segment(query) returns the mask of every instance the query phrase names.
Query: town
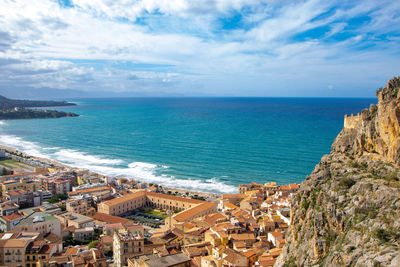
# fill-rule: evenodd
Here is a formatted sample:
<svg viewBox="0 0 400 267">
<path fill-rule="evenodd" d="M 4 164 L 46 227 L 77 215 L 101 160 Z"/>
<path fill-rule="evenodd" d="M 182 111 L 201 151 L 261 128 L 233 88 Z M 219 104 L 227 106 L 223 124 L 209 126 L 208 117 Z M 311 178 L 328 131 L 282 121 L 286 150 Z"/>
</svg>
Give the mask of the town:
<svg viewBox="0 0 400 267">
<path fill-rule="evenodd" d="M 33 157 L 14 150 L 0 150 L 0 188 L 1 192 L 0 215 L 0 266 L 46 267 L 55 266 L 136 267 L 149 266 L 273 266 L 285 243 L 285 234 L 292 223 L 290 217 L 290 198 L 298 189 L 298 184 L 278 185 L 273 181 L 263 184 L 253 183 L 240 185 L 237 194 L 216 194 L 196 192 L 167 188 L 159 185 L 140 182 L 133 179 L 108 177 L 85 170 L 71 168 Z"/>
</svg>

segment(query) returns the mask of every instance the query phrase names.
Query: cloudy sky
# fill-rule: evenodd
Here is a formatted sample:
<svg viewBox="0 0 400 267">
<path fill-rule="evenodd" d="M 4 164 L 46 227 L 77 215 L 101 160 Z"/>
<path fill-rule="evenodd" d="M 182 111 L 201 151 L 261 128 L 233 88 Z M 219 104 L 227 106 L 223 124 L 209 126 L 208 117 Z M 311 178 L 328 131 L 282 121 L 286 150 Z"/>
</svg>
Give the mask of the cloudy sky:
<svg viewBox="0 0 400 267">
<path fill-rule="evenodd" d="M 376 89 L 384 85 L 389 78 L 400 74 L 400 1 L 338 0 L 321 1 L 317 0 L 300 1 L 268 0 L 57 0 L 0 0 L 0 93 L 11 95 L 16 92 L 29 92 L 40 97 L 51 92 L 85 91 L 87 95 L 103 95 L 107 94 L 139 96 L 284 96 L 373 97 Z"/>
</svg>

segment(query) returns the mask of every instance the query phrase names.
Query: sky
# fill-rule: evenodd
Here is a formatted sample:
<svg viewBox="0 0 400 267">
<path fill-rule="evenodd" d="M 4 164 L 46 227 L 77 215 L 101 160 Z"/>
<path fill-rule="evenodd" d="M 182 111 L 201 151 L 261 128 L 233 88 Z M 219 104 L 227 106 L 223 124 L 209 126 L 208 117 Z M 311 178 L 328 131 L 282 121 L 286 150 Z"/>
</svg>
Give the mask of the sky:
<svg viewBox="0 0 400 267">
<path fill-rule="evenodd" d="M 72 94 L 90 96 L 210 96 L 321 97 L 374 97 L 376 90 L 386 84 L 387 80 L 400 74 L 400 1 L 340 0 L 321 1 L 317 0 L 292 1 L 274 0 L 89 0 L 0 0 L 0 94 L 11 96 L 68 96 Z"/>
</svg>

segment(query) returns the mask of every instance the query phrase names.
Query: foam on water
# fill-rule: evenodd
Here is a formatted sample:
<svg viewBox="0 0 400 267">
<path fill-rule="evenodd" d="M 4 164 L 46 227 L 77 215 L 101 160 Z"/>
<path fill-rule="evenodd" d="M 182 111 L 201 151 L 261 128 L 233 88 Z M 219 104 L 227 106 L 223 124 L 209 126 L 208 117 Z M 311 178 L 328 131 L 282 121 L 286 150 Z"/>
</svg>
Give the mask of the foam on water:
<svg viewBox="0 0 400 267">
<path fill-rule="evenodd" d="M 219 181 L 215 178 L 209 179 L 204 181 L 199 179 L 192 179 L 186 180 L 177 178 L 171 175 L 162 174 L 162 171 L 168 169 L 169 166 L 143 162 L 133 162 L 126 164 L 122 159 L 111 159 L 98 155 L 92 155 L 76 150 L 57 147 L 43 147 L 33 142 L 26 141 L 19 137 L 11 135 L 0 135 L 0 143 L 4 145 L 13 147 L 28 154 L 39 157 L 48 158 L 74 167 L 87 169 L 104 175 L 111 176 L 125 177 L 141 181 L 158 184 L 169 187 L 174 187 L 207 192 L 215 192 L 232 193 L 237 191 L 236 187 Z"/>
<path fill-rule="evenodd" d="M 56 159 L 62 161 L 71 163 L 76 165 L 81 163 L 82 162 L 84 163 L 98 165 L 96 164 L 115 165 L 119 165 L 123 164 L 123 161 L 118 159 L 109 159 L 103 158 L 99 156 L 95 156 L 91 155 L 71 149 L 62 149 L 54 153 L 55 157 L 56 155 Z"/>
</svg>

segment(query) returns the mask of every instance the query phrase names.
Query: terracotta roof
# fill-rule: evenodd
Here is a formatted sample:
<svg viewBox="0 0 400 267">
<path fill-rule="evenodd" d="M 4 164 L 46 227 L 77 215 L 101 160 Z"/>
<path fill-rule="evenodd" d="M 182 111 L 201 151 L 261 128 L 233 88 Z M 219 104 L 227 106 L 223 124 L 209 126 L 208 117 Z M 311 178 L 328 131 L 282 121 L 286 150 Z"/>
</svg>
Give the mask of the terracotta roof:
<svg viewBox="0 0 400 267">
<path fill-rule="evenodd" d="M 260 265 L 260 266 L 265 267 L 270 267 L 274 266 L 274 265 L 276 261 L 276 259 L 261 259 L 263 260 L 258 260 L 258 261 Z"/>
<path fill-rule="evenodd" d="M 233 234 L 231 235 L 231 239 L 236 240 L 255 240 L 254 234 L 250 233 L 243 233 L 239 234 Z"/>
<path fill-rule="evenodd" d="M 28 191 L 22 190 L 11 190 L 13 191 L 8 191 L 6 194 L 6 195 L 11 196 L 15 196 L 23 194 L 27 192 Z"/>
<path fill-rule="evenodd" d="M 198 204 L 206 202 L 204 201 L 193 199 L 180 197 L 164 194 L 163 194 L 142 190 L 134 193 L 128 194 L 121 197 L 110 200 L 101 203 L 108 206 L 112 206 L 118 204 L 134 199 L 138 197 L 146 196 L 150 196 L 157 197 L 170 200 L 186 202 L 187 203 Z"/>
<path fill-rule="evenodd" d="M 15 183 L 19 181 L 16 180 L 7 180 L 2 183 L 4 184 Z"/>
<path fill-rule="evenodd" d="M 270 234 L 274 237 L 276 238 L 284 235 L 280 232 L 271 232 L 268 234 Z"/>
<path fill-rule="evenodd" d="M 292 189 L 298 189 L 299 187 L 299 185 L 297 184 L 289 184 L 289 187 Z"/>
<path fill-rule="evenodd" d="M 93 219 L 104 222 L 109 223 L 120 223 L 124 224 L 130 222 L 131 222 L 131 220 L 116 216 L 114 216 L 102 213 L 95 213 L 92 217 Z"/>
<path fill-rule="evenodd" d="M 28 243 L 31 242 L 31 239 L 9 239 L 4 243 L 4 247 L 15 248 L 25 248 Z"/>
<path fill-rule="evenodd" d="M 224 220 L 225 219 L 226 221 L 226 217 L 220 213 L 216 213 L 208 215 L 204 218 L 204 221 L 208 223 L 210 225 L 216 225 L 214 224 L 218 221 Z"/>
<path fill-rule="evenodd" d="M 246 247 L 246 243 L 242 241 L 236 241 L 234 243 L 233 241 L 233 245 L 236 247 L 234 248 L 244 248 Z"/>
<path fill-rule="evenodd" d="M 74 255 L 76 255 L 78 253 L 79 249 L 79 247 L 71 247 L 65 252 L 65 256 Z"/>
<path fill-rule="evenodd" d="M 225 208 L 230 209 L 241 209 L 239 207 L 231 203 L 226 203 L 225 206 Z"/>
<path fill-rule="evenodd" d="M 38 254 L 49 254 L 54 246 L 54 244 L 45 244 L 40 250 Z"/>
<path fill-rule="evenodd" d="M 99 187 L 87 189 L 80 190 L 69 192 L 68 193 L 70 196 L 75 195 L 84 194 L 100 191 L 110 190 L 111 189 L 107 186 L 102 186 L 104 187 Z"/>
<path fill-rule="evenodd" d="M 28 172 L 24 173 L 20 173 L 8 175 L 1 176 L 4 178 L 17 177 L 21 176 L 32 175 L 36 174 L 38 173 L 31 172 Z"/>
<path fill-rule="evenodd" d="M 11 214 L 6 216 L 2 216 L 3 219 L 7 221 L 12 221 L 17 219 L 25 217 L 21 214 L 17 213 L 13 213 Z"/>
<path fill-rule="evenodd" d="M 291 189 L 290 186 L 286 185 L 281 185 L 280 187 L 279 185 L 279 190 L 282 190 L 287 191 Z"/>
<path fill-rule="evenodd" d="M 241 252 L 241 253 L 248 258 L 249 258 L 256 255 L 252 250 L 247 250 L 249 251 Z"/>
<path fill-rule="evenodd" d="M 204 211 L 208 209 L 215 208 L 216 206 L 216 204 L 208 202 L 203 202 L 203 203 L 194 207 L 181 212 L 172 217 L 179 222 L 183 222 L 191 218 Z"/>
<path fill-rule="evenodd" d="M 282 251 L 282 248 L 275 248 L 268 251 L 269 255 L 273 255 L 271 256 L 276 257 L 280 255 Z"/>
<path fill-rule="evenodd" d="M 112 206 L 118 204 L 123 203 L 130 200 L 146 195 L 146 191 L 139 191 L 137 192 L 123 196 L 124 197 L 114 198 L 114 199 L 102 202 L 101 204 L 109 206 Z"/>
<path fill-rule="evenodd" d="M 175 196 L 171 195 L 164 194 L 152 192 L 147 192 L 146 194 L 149 196 L 151 196 L 163 198 L 171 200 L 187 202 L 189 203 L 196 204 L 204 203 L 206 201 L 203 201 L 195 199 L 180 197 Z"/>
<path fill-rule="evenodd" d="M 239 198 L 243 198 L 246 196 L 243 194 L 223 194 L 222 197 L 224 199 L 230 199 L 234 198 L 232 199 Z"/>
</svg>

